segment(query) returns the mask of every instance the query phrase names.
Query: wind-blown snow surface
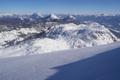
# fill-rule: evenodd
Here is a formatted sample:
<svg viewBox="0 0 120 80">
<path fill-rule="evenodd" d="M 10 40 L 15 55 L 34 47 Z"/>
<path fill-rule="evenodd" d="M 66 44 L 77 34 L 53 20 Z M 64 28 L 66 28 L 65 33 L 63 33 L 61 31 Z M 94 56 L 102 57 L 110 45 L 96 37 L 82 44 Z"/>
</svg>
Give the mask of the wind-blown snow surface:
<svg viewBox="0 0 120 80">
<path fill-rule="evenodd" d="M 50 53 L 49 54 L 45 54 L 29 56 L 10 58 L 0 59 L 0 80 L 119 80 L 120 78 L 120 62 L 119 64 L 120 57 L 120 53 L 119 55 L 120 49 L 120 42 L 116 42 L 118 43 L 108 44 L 110 45 L 93 47 L 77 49 L 63 51 Z"/>
<path fill-rule="evenodd" d="M 78 25 L 71 23 L 67 24 L 64 24 L 53 26 L 47 31 L 46 30 L 46 34 L 44 38 L 38 38 L 40 37 L 34 38 L 34 35 L 32 39 L 25 41 L 24 40 L 26 37 L 34 33 L 37 34 L 41 33 L 40 32 L 34 28 L 22 28 L 18 30 L 7 31 L 3 32 L 0 33 L 0 58 L 9 57 L 19 56 L 35 54 L 45 53 L 55 51 L 70 49 L 75 48 L 91 47 L 99 45 L 103 45 L 107 44 L 112 43 L 118 40 L 118 39 L 115 35 L 111 33 L 109 29 L 108 29 L 104 26 L 97 23 L 80 24 Z M 21 43 L 16 45 L 17 42 L 21 42 Z M 12 47 L 10 44 L 12 43 L 13 44 Z M 5 46 L 9 46 L 6 48 Z M 25 42 L 22 42 L 23 41 Z"/>
</svg>

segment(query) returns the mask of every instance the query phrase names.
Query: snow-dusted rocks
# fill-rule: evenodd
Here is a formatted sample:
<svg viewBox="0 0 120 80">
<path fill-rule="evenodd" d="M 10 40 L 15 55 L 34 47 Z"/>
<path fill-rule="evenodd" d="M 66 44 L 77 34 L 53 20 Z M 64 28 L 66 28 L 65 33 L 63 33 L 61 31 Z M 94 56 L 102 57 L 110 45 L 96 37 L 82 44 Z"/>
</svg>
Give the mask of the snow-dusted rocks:
<svg viewBox="0 0 120 80">
<path fill-rule="evenodd" d="M 38 33 L 40 32 L 33 28 L 22 28 L 17 30 L 6 31 L 0 32 L 0 48 L 7 46 L 6 44 L 13 41 L 14 42 L 20 41 L 24 39 L 25 38 L 21 36 L 26 35 L 33 33 Z"/>
</svg>

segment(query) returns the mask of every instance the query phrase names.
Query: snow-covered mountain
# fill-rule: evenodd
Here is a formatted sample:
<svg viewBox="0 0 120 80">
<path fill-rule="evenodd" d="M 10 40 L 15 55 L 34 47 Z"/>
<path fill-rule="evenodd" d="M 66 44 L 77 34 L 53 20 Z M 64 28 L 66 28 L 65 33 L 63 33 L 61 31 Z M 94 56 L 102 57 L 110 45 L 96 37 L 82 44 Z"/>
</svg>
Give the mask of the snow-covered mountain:
<svg viewBox="0 0 120 80">
<path fill-rule="evenodd" d="M 111 33 L 109 29 L 108 29 L 104 26 L 97 23 L 91 23 L 81 24 L 77 25 L 73 23 L 70 23 L 66 24 L 62 24 L 50 27 L 48 30 L 45 30 L 44 35 L 43 37 L 39 37 L 43 35 L 40 31 L 34 28 L 23 28 L 16 30 L 1 32 L 0 35 L 1 35 L 0 42 L 1 49 L 0 50 L 0 56 L 3 57 L 8 57 L 17 56 L 38 54 L 51 52 L 56 51 L 69 49 L 76 48 L 91 47 L 99 45 L 103 45 L 115 42 L 119 39 L 115 36 L 115 35 Z"/>
<path fill-rule="evenodd" d="M 57 15 L 53 14 L 51 14 L 43 18 L 46 20 L 49 21 L 55 21 L 60 19 Z"/>
<path fill-rule="evenodd" d="M 39 31 L 38 31 L 34 28 L 23 28 L 16 30 L 6 31 L 0 32 L 0 48 L 4 48 L 2 47 L 6 48 L 5 47 L 16 43 L 16 42 L 24 40 L 25 38 L 26 37 L 30 35 L 35 33 L 39 33 Z"/>
<path fill-rule="evenodd" d="M 76 19 L 76 17 L 72 15 L 69 15 L 64 18 L 63 19 L 64 22 L 74 22 Z"/>
<path fill-rule="evenodd" d="M 110 29 L 108 29 L 104 26 L 97 23 L 82 24 L 78 25 L 71 23 L 67 24 L 60 25 L 54 26 L 53 26 L 49 32 L 47 34 L 48 37 L 55 39 L 63 39 L 69 43 L 71 47 L 76 48 L 87 47 L 91 47 L 95 45 L 98 45 L 111 43 L 117 41 L 117 37 L 108 30 Z"/>
<path fill-rule="evenodd" d="M 120 15 L 109 15 L 105 16 L 101 15 L 74 15 L 70 14 L 72 15 L 62 14 L 52 14 L 48 15 L 50 14 L 45 15 L 47 14 L 34 13 L 32 14 L 22 14 L 24 15 L 20 14 L 22 15 L 18 14 L 0 14 L 0 26 L 2 25 L 9 26 L 8 28 L 14 27 L 14 28 L 18 27 L 17 28 L 20 26 L 25 27 L 33 26 L 33 24 L 35 25 L 40 23 L 51 22 L 56 22 L 61 24 L 62 22 L 62 24 L 65 23 L 65 24 L 68 23 L 72 23 L 70 22 L 77 24 L 84 23 L 86 21 L 96 22 L 100 24 L 104 25 L 109 28 L 113 28 L 112 29 L 120 31 Z"/>
</svg>

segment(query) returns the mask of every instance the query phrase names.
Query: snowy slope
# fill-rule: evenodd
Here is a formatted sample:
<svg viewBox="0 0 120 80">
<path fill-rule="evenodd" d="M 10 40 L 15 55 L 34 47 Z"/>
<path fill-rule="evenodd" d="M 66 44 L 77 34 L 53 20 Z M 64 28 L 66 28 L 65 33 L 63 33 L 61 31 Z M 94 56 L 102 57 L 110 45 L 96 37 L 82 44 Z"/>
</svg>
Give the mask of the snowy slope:
<svg viewBox="0 0 120 80">
<path fill-rule="evenodd" d="M 119 55 L 120 49 L 120 42 L 118 42 L 116 43 L 111 44 L 104 46 L 100 46 L 88 48 L 84 48 L 78 49 L 55 52 L 47 54 L 38 55 L 30 56 L 19 57 L 11 58 L 0 59 L 0 80 L 82 80 L 119 80 L 120 78 L 119 76 L 120 72 L 120 62 L 119 64 L 120 57 L 120 53 Z"/>
<path fill-rule="evenodd" d="M 19 45 L 13 46 L 6 48 L 4 48 L 0 49 L 0 58 L 11 57 L 19 56 L 30 55 L 40 54 L 56 51 L 70 49 L 69 45 L 63 40 L 58 39 L 60 40 L 55 40 L 47 38 L 43 38 L 45 39 L 37 39 L 30 41 L 28 41 Z"/>
</svg>

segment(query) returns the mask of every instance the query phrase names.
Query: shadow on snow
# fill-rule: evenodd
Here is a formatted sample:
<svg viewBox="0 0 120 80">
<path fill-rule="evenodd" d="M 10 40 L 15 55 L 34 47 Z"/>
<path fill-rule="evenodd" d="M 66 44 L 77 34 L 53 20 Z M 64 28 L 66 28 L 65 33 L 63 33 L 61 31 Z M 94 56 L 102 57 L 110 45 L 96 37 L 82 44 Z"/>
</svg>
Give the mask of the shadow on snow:
<svg viewBox="0 0 120 80">
<path fill-rule="evenodd" d="M 52 68 L 52 69 L 56 69 L 58 72 L 55 74 L 49 77 L 47 80 L 120 80 L 120 61 L 119 63 L 120 59 L 120 48 L 118 48 L 107 52 L 105 52 L 101 54 L 99 54 L 90 58 L 89 58 L 82 60 L 72 63 L 65 65 Z"/>
</svg>

